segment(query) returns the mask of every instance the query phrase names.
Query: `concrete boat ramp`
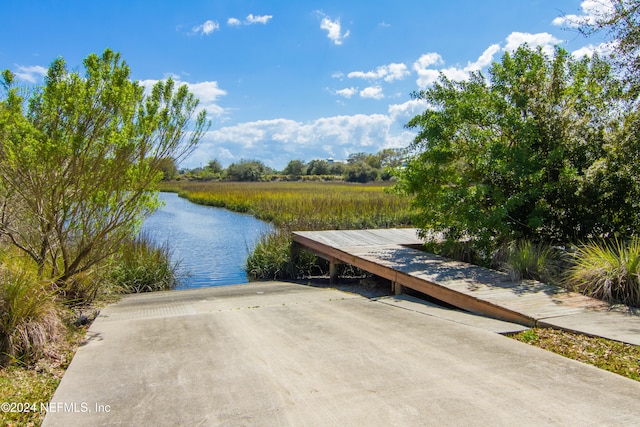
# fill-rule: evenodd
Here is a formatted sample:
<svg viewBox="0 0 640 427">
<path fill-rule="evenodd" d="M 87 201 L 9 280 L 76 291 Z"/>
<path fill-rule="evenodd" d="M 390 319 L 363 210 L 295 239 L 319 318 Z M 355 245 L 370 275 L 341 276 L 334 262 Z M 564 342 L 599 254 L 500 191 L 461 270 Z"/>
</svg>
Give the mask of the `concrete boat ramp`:
<svg viewBox="0 0 640 427">
<path fill-rule="evenodd" d="M 476 327 L 419 311 L 419 302 L 398 299 L 401 308 L 392 305 L 394 297 L 375 300 L 335 290 L 281 282 L 270 282 L 129 296 L 103 309 L 89 330 L 86 344 L 79 348 L 49 405 L 43 426 L 488 426 L 564 426 L 637 425 L 639 419 L 640 383 Z"/>
<path fill-rule="evenodd" d="M 347 263 L 392 281 L 397 293 L 401 293 L 403 287 L 410 288 L 467 311 L 528 326 L 553 327 L 616 340 L 640 346 L 640 312 L 631 310 L 626 307 L 613 309 L 601 301 L 555 286 L 532 281 L 513 282 L 504 273 L 444 258 L 415 249 L 424 242 L 417 235 L 417 229 L 387 229 L 295 232 L 293 239 L 301 247 L 330 261 L 333 273 L 338 263 Z"/>
</svg>

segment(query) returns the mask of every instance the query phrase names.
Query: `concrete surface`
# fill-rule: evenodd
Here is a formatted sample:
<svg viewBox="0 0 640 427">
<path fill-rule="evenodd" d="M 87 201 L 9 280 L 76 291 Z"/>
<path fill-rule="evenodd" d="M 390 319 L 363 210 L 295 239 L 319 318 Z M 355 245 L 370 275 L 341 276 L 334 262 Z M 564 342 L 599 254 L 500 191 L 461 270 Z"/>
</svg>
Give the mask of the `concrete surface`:
<svg viewBox="0 0 640 427">
<path fill-rule="evenodd" d="M 540 319 L 537 323 L 542 327 L 551 327 L 581 333 L 592 336 L 602 337 L 638 346 L 640 346 L 640 314 L 637 309 L 630 309 L 626 307 L 617 309 L 613 309 L 609 311 L 603 310 L 584 310 L 578 313 L 562 316 Z"/>
<path fill-rule="evenodd" d="M 78 351 L 53 398 L 44 426 L 90 426 L 111 425 L 142 426 L 259 425 L 324 426 L 525 425 L 639 425 L 640 383 L 562 357 L 490 332 L 337 291 L 284 283 L 271 282 L 134 296 L 104 309 L 90 328 L 88 342 Z"/>
<path fill-rule="evenodd" d="M 409 295 L 396 295 L 379 298 L 376 301 L 397 307 L 444 319 L 501 334 L 516 333 L 529 329 L 528 327 L 518 324 L 482 316 L 456 309 L 449 309 Z"/>
</svg>

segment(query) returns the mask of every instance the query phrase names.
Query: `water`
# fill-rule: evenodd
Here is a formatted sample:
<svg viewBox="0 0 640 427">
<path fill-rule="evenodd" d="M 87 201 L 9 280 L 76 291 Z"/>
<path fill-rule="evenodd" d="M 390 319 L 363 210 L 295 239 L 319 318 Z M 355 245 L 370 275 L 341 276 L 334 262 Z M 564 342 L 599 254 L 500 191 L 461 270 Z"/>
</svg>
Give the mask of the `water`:
<svg viewBox="0 0 640 427">
<path fill-rule="evenodd" d="M 249 215 L 236 213 L 223 209 L 198 205 L 179 197 L 174 193 L 160 193 L 159 198 L 166 204 L 144 221 L 143 229 L 157 244 L 167 242 L 171 251 L 172 260 L 180 263 L 181 282 L 177 289 L 184 289 L 247 283 L 248 278 L 244 269 L 248 254 L 252 251 L 260 236 L 271 229 L 270 225 Z"/>
</svg>

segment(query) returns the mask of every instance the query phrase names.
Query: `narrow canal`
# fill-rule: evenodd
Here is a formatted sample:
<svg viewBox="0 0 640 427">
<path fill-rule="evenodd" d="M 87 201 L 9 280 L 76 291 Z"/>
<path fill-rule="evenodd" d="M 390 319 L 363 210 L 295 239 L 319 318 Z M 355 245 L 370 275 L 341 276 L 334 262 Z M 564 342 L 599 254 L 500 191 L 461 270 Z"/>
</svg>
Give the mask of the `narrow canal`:
<svg viewBox="0 0 640 427">
<path fill-rule="evenodd" d="M 160 193 L 160 198 L 165 204 L 144 221 L 143 231 L 158 244 L 168 242 L 172 259 L 180 264 L 181 283 L 177 289 L 185 289 L 247 283 L 248 278 L 244 269 L 248 254 L 252 251 L 260 236 L 271 229 L 271 225 L 249 215 L 236 213 L 223 209 L 198 205 L 190 202 L 173 193 Z"/>
</svg>

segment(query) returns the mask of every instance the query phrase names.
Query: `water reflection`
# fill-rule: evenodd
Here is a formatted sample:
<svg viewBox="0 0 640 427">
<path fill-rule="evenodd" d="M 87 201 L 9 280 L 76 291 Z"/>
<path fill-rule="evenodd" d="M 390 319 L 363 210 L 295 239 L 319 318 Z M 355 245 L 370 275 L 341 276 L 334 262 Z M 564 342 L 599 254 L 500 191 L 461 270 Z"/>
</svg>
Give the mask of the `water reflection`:
<svg viewBox="0 0 640 427">
<path fill-rule="evenodd" d="M 178 289 L 182 289 L 248 283 L 248 278 L 244 269 L 247 256 L 253 249 L 261 234 L 271 229 L 270 225 L 249 215 L 236 213 L 223 209 L 197 205 L 177 196 L 173 193 L 160 193 L 160 199 L 166 204 L 144 221 L 143 230 L 157 243 L 168 242 L 172 253 L 172 259 L 180 261 L 181 273 L 185 274 Z"/>
</svg>

